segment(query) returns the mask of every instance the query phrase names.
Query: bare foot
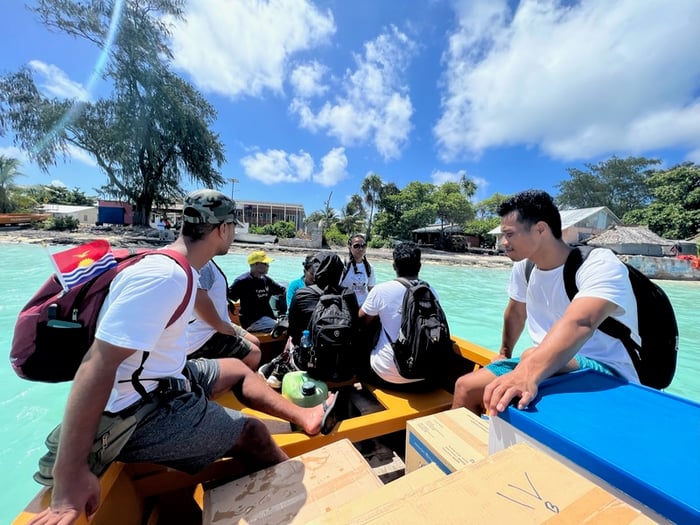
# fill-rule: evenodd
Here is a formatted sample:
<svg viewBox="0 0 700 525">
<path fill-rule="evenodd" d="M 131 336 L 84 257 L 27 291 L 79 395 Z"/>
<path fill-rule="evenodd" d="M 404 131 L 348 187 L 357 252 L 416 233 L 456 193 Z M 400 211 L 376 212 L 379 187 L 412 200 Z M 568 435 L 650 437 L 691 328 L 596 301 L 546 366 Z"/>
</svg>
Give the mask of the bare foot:
<svg viewBox="0 0 700 525">
<path fill-rule="evenodd" d="M 325 413 L 323 404 L 316 405 L 318 406 L 305 409 L 304 420 L 301 426 L 305 433 L 311 436 L 319 434 L 321 430 L 323 417 Z M 330 405 L 337 394 L 338 393 L 331 393 L 330 392 L 325 404 Z"/>
</svg>

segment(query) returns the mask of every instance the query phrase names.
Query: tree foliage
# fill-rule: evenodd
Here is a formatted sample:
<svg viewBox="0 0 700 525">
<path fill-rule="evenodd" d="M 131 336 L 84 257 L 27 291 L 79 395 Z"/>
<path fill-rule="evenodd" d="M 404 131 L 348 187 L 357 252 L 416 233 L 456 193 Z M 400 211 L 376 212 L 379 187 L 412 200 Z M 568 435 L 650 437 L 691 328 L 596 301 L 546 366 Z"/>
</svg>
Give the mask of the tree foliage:
<svg viewBox="0 0 700 525">
<path fill-rule="evenodd" d="M 384 188 L 380 200 L 380 211 L 377 215 L 374 229 L 383 238 L 411 239 L 411 231 L 434 223 L 437 217 L 437 206 L 432 198 L 436 187 L 432 184 L 413 181 L 400 190 L 393 186 Z"/>
<path fill-rule="evenodd" d="M 110 46 L 110 20 L 117 2 L 79 2 L 75 0 L 39 0 L 34 10 L 46 26 L 92 42 L 102 49 L 107 49 L 109 58 L 103 75 L 113 86 L 112 97 L 91 102 L 50 99 L 40 94 L 28 68 L 0 78 L 0 131 L 12 126 L 16 141 L 45 172 L 55 163 L 58 155 L 65 154 L 69 146 L 75 146 L 90 153 L 109 181 L 101 188 L 101 195 L 130 201 L 135 204 L 135 222 L 146 225 L 153 205 L 161 205 L 182 196 L 181 181 L 183 176 L 209 187 L 219 187 L 225 182 L 216 168 L 224 161 L 223 148 L 218 135 L 208 130 L 216 115 L 213 107 L 188 83 L 171 72 L 168 65 L 172 57 L 168 44 L 169 32 L 166 19 L 181 19 L 184 0 L 126 0 L 123 4 L 117 33 Z"/>
<path fill-rule="evenodd" d="M 375 173 L 371 173 L 362 181 L 361 190 L 364 194 L 365 202 L 369 207 L 366 236 L 368 240 L 371 240 L 371 234 L 374 218 L 375 209 L 378 204 L 384 184 L 380 176 Z"/>
<path fill-rule="evenodd" d="M 654 200 L 649 206 L 631 211 L 624 215 L 623 221 L 628 224 L 643 224 L 662 237 L 670 239 L 685 239 L 697 234 L 700 230 L 700 166 L 693 163 L 685 163 L 667 170 L 658 172 L 649 177 L 649 184 Z"/>
<path fill-rule="evenodd" d="M 433 202 L 435 203 L 437 216 L 444 228 L 444 224 L 460 225 L 474 218 L 475 212 L 472 204 L 468 199 L 472 194 L 467 195 L 464 193 L 465 187 L 463 184 L 455 182 L 446 182 L 439 186 L 432 195 Z M 471 186 L 467 185 L 466 191 L 474 192 L 476 187 L 472 190 Z"/>
<path fill-rule="evenodd" d="M 352 195 L 349 201 L 341 210 L 341 217 L 337 224 L 339 230 L 346 235 L 349 235 L 355 232 L 363 231 L 363 229 L 367 215 L 364 206 L 362 197 L 357 193 Z"/>
<path fill-rule="evenodd" d="M 25 176 L 19 171 L 20 161 L 17 159 L 0 155 L 0 213 L 9 213 L 17 210 L 18 206 L 12 194 L 16 187 L 15 183 L 15 179 L 20 176 Z"/>
<path fill-rule="evenodd" d="M 85 195 L 83 191 L 78 188 L 70 189 L 64 186 L 39 184 L 21 188 L 20 192 L 24 194 L 31 199 L 37 204 L 53 204 L 83 206 L 93 206 L 96 198 Z"/>
<path fill-rule="evenodd" d="M 558 204 L 565 208 L 580 208 L 606 206 L 619 217 L 632 210 L 644 207 L 651 201 L 651 193 L 648 184 L 648 177 L 655 171 L 649 167 L 660 164 L 661 160 L 638 157 L 629 157 L 623 160 L 614 156 L 612 158 L 596 165 L 592 164 L 585 164 L 589 171 L 584 171 L 574 168 L 567 168 L 570 179 L 563 181 L 556 186 L 561 192 L 556 198 Z"/>
</svg>

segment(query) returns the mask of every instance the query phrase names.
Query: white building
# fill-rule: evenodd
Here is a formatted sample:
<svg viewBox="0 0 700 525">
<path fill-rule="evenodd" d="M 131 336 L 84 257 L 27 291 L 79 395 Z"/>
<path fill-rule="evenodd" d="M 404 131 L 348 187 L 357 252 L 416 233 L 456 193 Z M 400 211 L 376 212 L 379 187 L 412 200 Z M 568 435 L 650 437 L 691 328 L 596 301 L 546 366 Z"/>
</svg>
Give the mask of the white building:
<svg viewBox="0 0 700 525">
<path fill-rule="evenodd" d="M 46 204 L 39 207 L 38 210 L 42 213 L 47 213 L 55 217 L 65 217 L 69 216 L 77 220 L 82 224 L 87 224 L 94 225 L 98 219 L 98 208 L 95 206 L 78 206 L 68 205 Z"/>
</svg>

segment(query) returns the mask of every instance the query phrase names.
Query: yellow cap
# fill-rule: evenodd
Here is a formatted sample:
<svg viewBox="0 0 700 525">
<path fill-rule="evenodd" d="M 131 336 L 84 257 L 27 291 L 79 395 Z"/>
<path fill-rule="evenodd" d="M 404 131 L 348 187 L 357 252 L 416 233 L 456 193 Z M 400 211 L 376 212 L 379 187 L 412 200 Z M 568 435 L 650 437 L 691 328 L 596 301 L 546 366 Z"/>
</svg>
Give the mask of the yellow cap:
<svg viewBox="0 0 700 525">
<path fill-rule="evenodd" d="M 258 250 L 251 253 L 248 257 L 248 264 L 251 265 L 258 263 L 263 263 L 268 264 L 274 261 L 273 259 L 267 256 L 266 252 L 262 250 Z"/>
</svg>

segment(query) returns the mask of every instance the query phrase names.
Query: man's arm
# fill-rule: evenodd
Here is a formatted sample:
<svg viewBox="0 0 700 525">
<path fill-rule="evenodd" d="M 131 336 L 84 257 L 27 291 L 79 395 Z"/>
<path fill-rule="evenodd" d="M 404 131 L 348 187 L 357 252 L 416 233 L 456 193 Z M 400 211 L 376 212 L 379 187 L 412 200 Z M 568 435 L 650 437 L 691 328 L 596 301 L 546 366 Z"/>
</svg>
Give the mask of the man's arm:
<svg viewBox="0 0 700 525">
<path fill-rule="evenodd" d="M 499 358 L 511 358 L 513 350 L 524 328 L 527 316 L 525 303 L 510 299 L 504 311 L 504 318 L 502 338 L 502 342 L 499 354 Z"/>
<path fill-rule="evenodd" d="M 371 315 L 367 314 L 360 306 L 358 313 L 358 317 L 365 325 L 369 325 L 379 316 L 375 315 Z"/>
<path fill-rule="evenodd" d="M 237 335 L 229 320 L 222 319 L 217 311 L 215 306 L 206 290 L 198 288 L 196 294 L 194 310 L 196 314 L 200 319 L 208 324 L 218 332 L 233 336 Z"/>
<path fill-rule="evenodd" d="M 108 400 L 119 364 L 135 351 L 115 346 L 96 339 L 80 365 L 73 382 L 62 423 L 58 451 L 53 473 L 54 483 L 51 506 L 34 519 L 47 524 L 59 523 L 68 525 L 75 522 L 84 511 L 89 516 L 95 512 L 99 504 L 100 494 L 99 480 L 90 470 L 88 464 L 88 456 L 95 437 L 101 416 Z"/>
<path fill-rule="evenodd" d="M 523 410 L 537 396 L 539 383 L 558 372 L 566 372 L 576 370 L 577 366 L 572 360 L 580 348 L 602 322 L 618 308 L 614 303 L 600 298 L 584 297 L 573 301 L 561 319 L 555 323 L 538 346 L 523 353 L 522 359 L 513 371 L 495 379 L 485 388 L 483 401 L 487 413 L 493 415 L 504 410 L 514 398 L 519 397 L 518 408 Z"/>
</svg>

